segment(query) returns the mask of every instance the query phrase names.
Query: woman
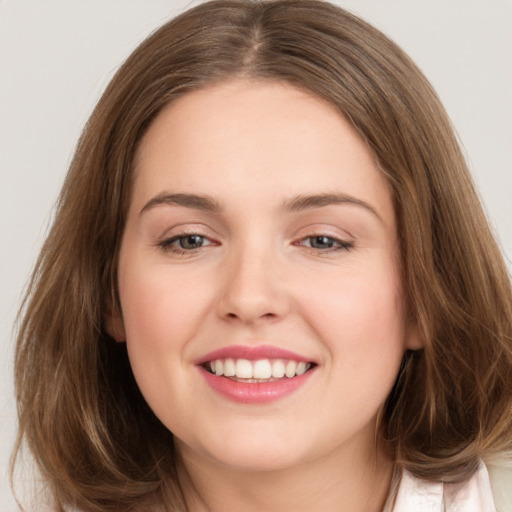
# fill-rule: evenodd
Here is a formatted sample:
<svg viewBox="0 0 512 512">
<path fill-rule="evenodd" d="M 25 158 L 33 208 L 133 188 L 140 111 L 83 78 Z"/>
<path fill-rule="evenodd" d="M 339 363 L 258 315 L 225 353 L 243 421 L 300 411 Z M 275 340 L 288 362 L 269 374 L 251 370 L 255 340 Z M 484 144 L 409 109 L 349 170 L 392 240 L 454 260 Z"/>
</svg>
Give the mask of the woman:
<svg viewBox="0 0 512 512">
<path fill-rule="evenodd" d="M 360 511 L 440 509 L 495 510 L 485 460 L 511 450 L 512 308 L 510 281 L 482 211 L 445 112 L 427 81 L 403 52 L 377 30 L 344 11 L 320 1 L 283 1 L 271 2 L 211 2 L 188 11 L 153 34 L 127 60 L 104 93 L 83 134 L 62 193 L 55 222 L 41 254 L 28 297 L 18 340 L 16 371 L 21 438 L 27 441 L 60 507 L 75 506 L 83 510 L 333 510 Z"/>
</svg>

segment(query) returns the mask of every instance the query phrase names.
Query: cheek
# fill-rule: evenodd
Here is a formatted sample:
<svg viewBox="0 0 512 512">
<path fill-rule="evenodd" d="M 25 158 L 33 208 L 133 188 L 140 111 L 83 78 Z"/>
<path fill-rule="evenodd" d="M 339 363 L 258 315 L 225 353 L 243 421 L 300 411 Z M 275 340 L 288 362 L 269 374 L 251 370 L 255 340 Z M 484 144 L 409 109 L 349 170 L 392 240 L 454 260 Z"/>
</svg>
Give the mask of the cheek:
<svg viewBox="0 0 512 512">
<path fill-rule="evenodd" d="M 350 436 L 370 425 L 374 425 L 374 420 L 380 408 L 387 398 L 395 382 L 404 353 L 405 326 L 400 281 L 394 278 L 393 268 L 377 263 L 364 268 L 354 269 L 343 268 L 338 272 L 333 272 L 330 279 L 323 279 L 325 285 L 321 287 L 302 284 L 303 288 L 309 292 L 302 297 L 302 314 L 314 336 L 329 351 L 324 361 L 326 371 L 320 374 L 325 395 L 317 413 L 322 427 L 322 443 L 337 440 L 344 436 Z"/>
<path fill-rule="evenodd" d="M 185 280 L 173 275 L 164 268 L 150 271 L 137 269 L 132 266 L 129 274 L 124 275 L 121 281 L 120 296 L 124 323 L 128 340 L 132 343 L 143 344 L 148 348 L 161 349 L 172 346 L 176 347 L 182 341 L 191 337 L 203 310 L 202 306 L 207 299 L 208 291 L 189 280 Z"/>
<path fill-rule="evenodd" d="M 386 371 L 387 363 L 400 361 L 404 352 L 405 318 L 400 282 L 393 267 L 382 267 L 376 266 L 365 271 L 344 271 L 326 281 L 327 285 L 322 288 L 307 286 L 309 292 L 303 303 L 304 316 L 308 318 L 310 324 L 329 349 L 335 361 L 344 366 L 362 369 L 371 377 L 372 372 Z"/>
<path fill-rule="evenodd" d="M 176 420 L 173 410 L 186 410 L 190 396 L 181 392 L 182 388 L 191 389 L 186 370 L 186 355 L 190 340 L 194 339 L 198 328 L 204 322 L 205 310 L 204 305 L 210 300 L 208 291 L 187 280 L 181 280 L 175 275 L 171 275 L 168 269 L 162 268 L 150 270 L 141 266 L 131 265 L 120 281 L 120 297 L 126 336 L 126 341 L 131 367 L 140 390 L 151 408 L 169 429 L 174 429 Z"/>
<path fill-rule="evenodd" d="M 181 278 L 164 266 L 153 268 L 131 264 L 120 280 L 120 297 L 126 336 L 126 343 L 133 372 L 139 386 L 147 401 L 155 409 L 162 409 L 161 401 L 175 400 L 175 393 L 170 390 L 178 388 L 183 379 L 183 369 L 189 343 L 195 336 L 207 313 L 205 307 L 210 301 L 211 292 L 193 280 Z M 165 381 L 167 392 L 164 393 L 162 385 Z"/>
</svg>

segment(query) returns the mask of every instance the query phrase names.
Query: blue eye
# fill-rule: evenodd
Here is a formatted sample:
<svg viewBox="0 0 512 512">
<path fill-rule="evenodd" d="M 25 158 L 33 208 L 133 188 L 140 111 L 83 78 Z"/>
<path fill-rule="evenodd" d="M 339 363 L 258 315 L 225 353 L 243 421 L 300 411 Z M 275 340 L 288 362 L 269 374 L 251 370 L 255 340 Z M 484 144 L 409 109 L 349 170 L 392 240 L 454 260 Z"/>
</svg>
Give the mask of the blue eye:
<svg viewBox="0 0 512 512">
<path fill-rule="evenodd" d="M 348 250 L 353 248 L 353 243 L 340 240 L 336 238 L 325 235 L 317 235 L 313 236 L 310 236 L 303 239 L 300 244 L 304 246 L 309 247 L 318 251 L 341 250 Z"/>
<path fill-rule="evenodd" d="M 325 236 L 315 236 L 309 238 L 310 242 L 309 242 L 311 247 L 317 249 L 330 249 L 335 246 L 337 242 L 333 238 Z"/>
<path fill-rule="evenodd" d="M 163 250 L 167 251 L 184 253 L 187 252 L 191 252 L 213 243 L 206 237 L 196 234 L 182 234 L 163 241 L 158 244 Z"/>
<path fill-rule="evenodd" d="M 193 235 L 189 235 L 181 236 L 176 239 L 175 240 L 180 248 L 188 250 L 195 249 L 199 248 L 203 246 L 205 242 L 205 238 L 199 235 L 191 234 Z"/>
</svg>

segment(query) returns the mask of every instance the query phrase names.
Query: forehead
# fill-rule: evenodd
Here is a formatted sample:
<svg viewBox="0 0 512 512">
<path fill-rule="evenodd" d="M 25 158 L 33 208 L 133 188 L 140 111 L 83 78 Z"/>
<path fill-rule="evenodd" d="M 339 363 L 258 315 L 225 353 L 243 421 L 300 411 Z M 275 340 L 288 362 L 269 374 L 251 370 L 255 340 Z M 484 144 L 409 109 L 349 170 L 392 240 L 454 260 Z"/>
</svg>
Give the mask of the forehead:
<svg viewBox="0 0 512 512">
<path fill-rule="evenodd" d="M 351 194 L 362 199 L 380 202 L 385 215 L 392 215 L 389 186 L 367 146 L 349 122 L 326 101 L 287 83 L 237 80 L 188 93 L 165 108 L 151 125 L 140 144 L 137 157 L 134 202 L 168 189 L 181 192 L 199 192 L 217 195 L 221 201 L 226 193 L 233 190 L 253 196 L 261 192 L 269 201 L 285 194 L 340 192 Z"/>
</svg>

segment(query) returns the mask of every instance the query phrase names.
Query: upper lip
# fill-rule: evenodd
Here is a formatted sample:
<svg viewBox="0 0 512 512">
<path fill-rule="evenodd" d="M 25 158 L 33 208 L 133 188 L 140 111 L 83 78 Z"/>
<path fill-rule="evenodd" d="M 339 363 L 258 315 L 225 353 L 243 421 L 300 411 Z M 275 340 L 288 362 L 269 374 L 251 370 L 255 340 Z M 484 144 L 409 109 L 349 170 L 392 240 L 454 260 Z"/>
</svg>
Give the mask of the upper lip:
<svg viewBox="0 0 512 512">
<path fill-rule="evenodd" d="M 195 365 L 201 365 L 210 361 L 229 358 L 238 359 L 256 360 L 267 359 L 285 359 L 308 362 L 314 362 L 308 358 L 294 352 L 279 347 L 268 345 L 233 345 L 215 350 L 201 357 L 195 361 Z"/>
</svg>

